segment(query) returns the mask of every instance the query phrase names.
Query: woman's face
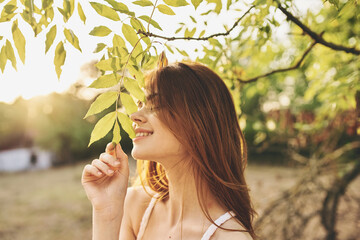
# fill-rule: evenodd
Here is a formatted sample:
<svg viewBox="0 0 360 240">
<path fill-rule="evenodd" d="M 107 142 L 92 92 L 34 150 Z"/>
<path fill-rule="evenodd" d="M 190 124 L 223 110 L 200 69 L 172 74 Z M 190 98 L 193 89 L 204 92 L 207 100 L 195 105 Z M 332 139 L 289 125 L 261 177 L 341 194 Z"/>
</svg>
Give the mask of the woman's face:
<svg viewBox="0 0 360 240">
<path fill-rule="evenodd" d="M 164 124 L 160 120 L 157 116 L 157 107 L 152 105 L 151 97 L 155 96 L 148 96 L 148 100 L 146 104 L 140 103 L 139 106 L 138 111 L 132 114 L 131 118 L 133 122 L 133 126 L 135 130 L 136 136 L 133 140 L 132 156 L 136 159 L 156 161 L 166 165 L 166 161 L 175 161 L 173 159 L 180 159 L 185 155 L 181 144 Z"/>
</svg>

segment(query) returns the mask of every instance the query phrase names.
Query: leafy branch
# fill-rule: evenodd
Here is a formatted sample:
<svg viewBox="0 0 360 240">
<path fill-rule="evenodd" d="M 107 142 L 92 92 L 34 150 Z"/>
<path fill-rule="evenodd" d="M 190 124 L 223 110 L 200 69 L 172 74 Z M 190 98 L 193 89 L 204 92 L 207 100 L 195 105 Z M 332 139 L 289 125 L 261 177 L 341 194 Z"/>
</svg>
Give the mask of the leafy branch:
<svg viewBox="0 0 360 240">
<path fill-rule="evenodd" d="M 292 14 L 283 7 L 281 5 L 277 0 L 274 1 L 278 3 L 278 9 L 280 9 L 287 17 L 287 19 L 294 23 L 303 30 L 304 34 L 305 33 L 309 36 L 316 42 L 334 50 L 339 51 L 343 51 L 347 53 L 351 53 L 356 55 L 360 55 L 360 50 L 355 48 L 355 47 L 352 48 L 326 41 L 322 36 L 324 34 L 319 34 L 313 31 Z"/>
<path fill-rule="evenodd" d="M 221 36 L 226 36 L 230 34 L 244 17 L 249 13 L 251 9 L 255 7 L 256 6 L 251 6 L 233 25 L 228 31 L 222 33 L 218 33 L 210 35 L 206 37 L 200 37 L 196 38 L 192 37 L 168 37 L 156 34 L 149 32 L 150 31 L 145 32 L 141 30 L 138 31 L 138 34 L 140 34 L 144 35 L 148 37 L 154 37 L 167 40 L 167 41 L 184 40 L 188 40 L 205 41 L 209 40 L 209 39 Z"/>
<path fill-rule="evenodd" d="M 254 82 L 261 78 L 267 77 L 274 74 L 278 73 L 283 72 L 294 70 L 300 67 L 305 58 L 312 49 L 317 43 L 318 42 L 313 42 L 307 49 L 303 54 L 299 60 L 292 66 L 285 68 L 283 68 L 277 69 L 261 75 L 249 79 L 245 79 L 237 78 L 237 80 L 241 83 L 249 83 Z"/>
</svg>

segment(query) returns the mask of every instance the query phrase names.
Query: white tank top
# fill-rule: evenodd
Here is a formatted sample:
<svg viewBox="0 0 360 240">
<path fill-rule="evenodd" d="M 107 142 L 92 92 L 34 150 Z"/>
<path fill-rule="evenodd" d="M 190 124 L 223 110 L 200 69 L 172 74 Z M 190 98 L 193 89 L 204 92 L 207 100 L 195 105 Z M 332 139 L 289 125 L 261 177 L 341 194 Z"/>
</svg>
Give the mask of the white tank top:
<svg viewBox="0 0 360 240">
<path fill-rule="evenodd" d="M 218 227 L 219 226 L 220 226 L 228 220 L 235 216 L 235 214 L 231 211 L 229 211 L 224 214 L 214 221 L 218 226 L 214 224 L 210 225 L 202 237 L 201 240 L 209 240 L 213 234 L 214 234 Z M 151 200 L 147 208 L 144 213 L 140 226 L 139 231 L 137 236 L 137 240 L 142 240 L 145 230 L 149 220 L 151 214 L 157 200 L 157 195 L 155 195 Z"/>
</svg>

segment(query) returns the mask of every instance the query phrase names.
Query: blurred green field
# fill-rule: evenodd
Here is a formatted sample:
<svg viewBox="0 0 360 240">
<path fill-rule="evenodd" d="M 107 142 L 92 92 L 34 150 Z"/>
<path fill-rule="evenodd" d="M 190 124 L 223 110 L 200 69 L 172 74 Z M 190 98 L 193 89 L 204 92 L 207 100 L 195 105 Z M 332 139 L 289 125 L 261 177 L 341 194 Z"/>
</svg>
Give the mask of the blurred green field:
<svg viewBox="0 0 360 240">
<path fill-rule="evenodd" d="M 1 187 L 0 196 L 0 239 L 5 240 L 25 240 L 66 239 L 91 239 L 91 206 L 87 199 L 80 182 L 82 167 L 82 165 L 71 166 L 42 171 L 0 175 L 0 183 Z"/>
<path fill-rule="evenodd" d="M 91 206 L 87 199 L 80 182 L 82 169 L 86 162 L 83 162 L 76 165 L 57 168 L 43 171 L 0 174 L 0 183 L 1 187 L 0 196 L 0 240 L 55 240 L 91 239 Z M 247 168 L 246 176 L 256 210 L 261 214 L 263 208 L 273 200 L 277 198 L 282 191 L 294 185 L 302 171 L 292 168 L 269 166 L 251 165 Z M 133 171 L 135 162 L 131 160 L 130 165 Z M 357 186 L 359 186 L 359 181 L 357 181 Z"/>
<path fill-rule="evenodd" d="M 87 199 L 80 182 L 82 168 L 86 163 L 84 162 L 76 165 L 57 168 L 44 171 L 16 173 L 8 174 L 0 174 L 0 183 L 1 187 L 0 196 L 0 240 L 32 240 L 67 239 L 91 239 L 91 206 Z M 248 180 L 251 187 L 256 206 L 259 207 L 271 199 L 275 198 L 280 191 L 292 185 L 296 171 L 292 169 L 270 167 L 250 166 L 247 172 Z"/>
</svg>

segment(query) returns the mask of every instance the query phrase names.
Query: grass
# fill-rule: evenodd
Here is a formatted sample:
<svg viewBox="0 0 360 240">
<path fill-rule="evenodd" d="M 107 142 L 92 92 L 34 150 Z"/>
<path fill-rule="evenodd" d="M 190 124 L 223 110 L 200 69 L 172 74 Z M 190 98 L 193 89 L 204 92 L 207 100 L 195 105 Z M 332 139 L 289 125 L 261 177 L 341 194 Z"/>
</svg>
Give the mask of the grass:
<svg viewBox="0 0 360 240">
<path fill-rule="evenodd" d="M 5 240 L 35 240 L 64 239 L 68 240 L 75 239 L 91 239 L 91 206 L 80 183 L 82 169 L 85 163 L 82 163 L 77 165 L 51 169 L 44 171 L 15 173 L 9 174 L 0 174 L 0 183 L 1 187 L 0 196 L 0 239 Z M 247 171 L 247 176 L 248 182 L 252 191 L 255 206 L 260 207 L 270 200 L 276 197 L 280 191 L 292 185 L 297 174 L 295 170 L 276 167 L 272 167 L 250 166 Z"/>
<path fill-rule="evenodd" d="M 37 172 L 28 172 L 13 174 L 4 174 L 0 175 L 0 183 L 1 187 L 0 196 L 0 239 L 5 240 L 15 240 L 72 239 L 91 239 L 91 207 L 82 188 L 80 181 L 82 169 L 83 165 L 78 165 L 74 167 L 65 167 Z"/>
</svg>

